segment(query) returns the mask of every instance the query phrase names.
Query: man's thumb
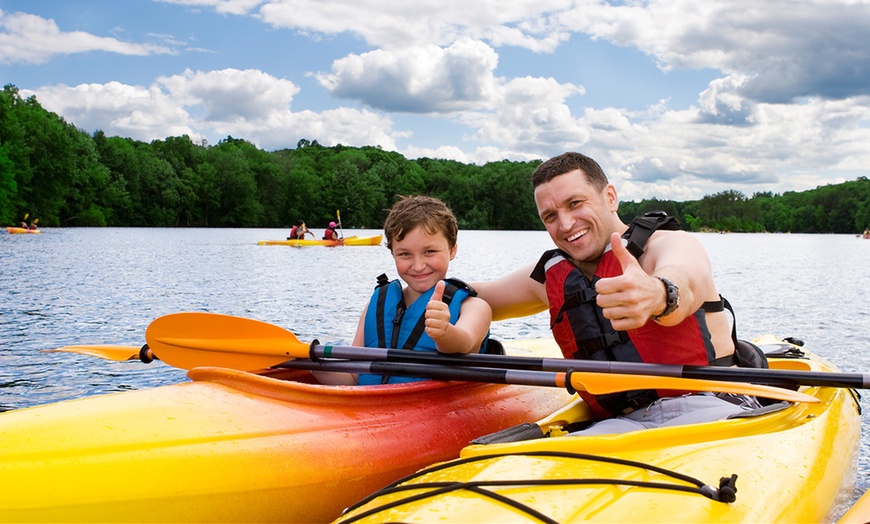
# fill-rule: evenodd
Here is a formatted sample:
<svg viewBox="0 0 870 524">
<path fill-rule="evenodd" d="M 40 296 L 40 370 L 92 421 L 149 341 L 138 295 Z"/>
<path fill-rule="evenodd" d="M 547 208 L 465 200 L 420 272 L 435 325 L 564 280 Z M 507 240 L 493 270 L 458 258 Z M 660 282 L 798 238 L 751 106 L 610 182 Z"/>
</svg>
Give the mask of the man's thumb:
<svg viewBox="0 0 870 524">
<path fill-rule="evenodd" d="M 619 262 L 624 273 L 629 266 L 638 265 L 637 259 L 629 252 L 623 243 L 621 236 L 617 233 L 612 233 L 611 238 L 611 249 Z"/>
</svg>

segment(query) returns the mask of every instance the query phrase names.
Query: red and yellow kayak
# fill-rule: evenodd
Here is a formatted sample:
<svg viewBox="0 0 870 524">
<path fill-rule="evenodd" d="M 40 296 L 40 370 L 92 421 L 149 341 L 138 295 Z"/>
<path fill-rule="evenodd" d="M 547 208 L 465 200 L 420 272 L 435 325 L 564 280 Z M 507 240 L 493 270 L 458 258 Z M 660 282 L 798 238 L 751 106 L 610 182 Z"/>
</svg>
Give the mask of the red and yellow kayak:
<svg viewBox="0 0 870 524">
<path fill-rule="evenodd" d="M 7 227 L 8 234 L 39 234 L 42 232 L 38 229 L 33 229 L 18 227 L 11 227 Z"/>
<path fill-rule="evenodd" d="M 150 389 L 91 397 L 2 413 L 0 421 L 0 522 L 116 522 L 120 521 L 185 522 L 327 522 L 368 493 L 426 465 L 456 457 L 460 449 L 478 436 L 540 417 L 569 403 L 572 397 L 562 389 L 474 383 L 429 381 L 377 386 L 330 386 L 315 384 L 309 371 L 273 370 L 259 374 L 205 366 L 188 372 L 192 381 Z"/>
<path fill-rule="evenodd" d="M 861 424 L 857 393 L 846 388 L 804 387 L 800 390 L 819 399 L 820 403 L 776 404 L 749 417 L 599 436 L 566 436 L 567 425 L 589 419 L 590 411 L 582 401 L 537 423 L 545 437 L 515 442 L 493 436 L 463 450 L 460 459 L 431 466 L 389 486 L 351 508 L 338 522 L 380 523 L 387 522 L 420 523 L 449 522 L 506 523 L 642 522 L 646 523 L 709 522 L 830 522 L 854 483 Z M 833 370 L 829 363 L 808 353 L 796 354 L 790 345 L 767 337 L 758 344 L 781 349 L 784 358 L 770 358 L 770 368 L 824 372 Z"/>
<path fill-rule="evenodd" d="M 375 235 L 362 237 L 356 236 L 349 237 L 339 240 L 323 240 L 307 239 L 285 240 L 263 240 L 258 242 L 258 245 L 281 245 L 298 247 L 313 246 L 369 246 L 380 245 L 384 235 Z"/>
</svg>

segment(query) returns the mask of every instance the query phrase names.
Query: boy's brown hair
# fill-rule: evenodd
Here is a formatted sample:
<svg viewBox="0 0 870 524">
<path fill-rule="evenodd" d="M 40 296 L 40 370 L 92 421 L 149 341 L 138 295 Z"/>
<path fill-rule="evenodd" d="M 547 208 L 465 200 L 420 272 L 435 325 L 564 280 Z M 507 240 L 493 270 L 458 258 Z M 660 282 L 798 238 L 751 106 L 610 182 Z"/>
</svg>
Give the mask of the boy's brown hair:
<svg viewBox="0 0 870 524">
<path fill-rule="evenodd" d="M 422 226 L 428 234 L 433 235 L 441 232 L 446 238 L 451 249 L 456 245 L 458 230 L 458 224 L 453 214 L 444 202 L 436 198 L 425 196 L 401 196 L 399 201 L 393 205 L 384 223 L 384 231 L 387 241 L 387 247 L 392 251 L 392 241 L 400 241 L 411 231 L 418 226 Z"/>
</svg>

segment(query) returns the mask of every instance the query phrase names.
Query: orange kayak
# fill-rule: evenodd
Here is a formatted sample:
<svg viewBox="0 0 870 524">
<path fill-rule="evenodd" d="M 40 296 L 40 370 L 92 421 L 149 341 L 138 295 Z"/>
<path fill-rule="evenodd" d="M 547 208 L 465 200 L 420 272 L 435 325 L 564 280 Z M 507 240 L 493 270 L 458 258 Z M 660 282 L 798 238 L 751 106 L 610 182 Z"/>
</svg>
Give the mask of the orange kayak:
<svg viewBox="0 0 870 524">
<path fill-rule="evenodd" d="M 192 381 L 150 389 L 84 398 L 0 414 L 0 521 L 116 522 L 129 520 L 163 522 L 327 522 L 338 517 L 343 509 L 375 490 L 429 464 L 453 458 L 475 437 L 539 418 L 567 404 L 572 398 L 562 389 L 477 383 L 429 381 L 377 386 L 329 386 L 314 384 L 312 374 L 295 370 L 269 370 L 262 375 L 205 366 L 188 372 Z"/>
</svg>

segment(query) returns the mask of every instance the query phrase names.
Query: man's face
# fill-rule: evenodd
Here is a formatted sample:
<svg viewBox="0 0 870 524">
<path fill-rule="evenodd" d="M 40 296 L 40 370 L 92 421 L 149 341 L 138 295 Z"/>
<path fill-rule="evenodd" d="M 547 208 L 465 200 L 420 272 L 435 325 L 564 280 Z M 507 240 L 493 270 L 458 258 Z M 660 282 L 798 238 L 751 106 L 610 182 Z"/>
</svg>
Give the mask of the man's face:
<svg viewBox="0 0 870 524">
<path fill-rule="evenodd" d="M 565 252 L 577 262 L 597 262 L 610 240 L 610 236 L 614 229 L 614 213 L 617 208 L 617 196 L 614 188 L 609 183 L 601 192 L 591 185 L 582 171 L 577 170 L 557 176 L 535 189 L 535 200 L 539 214 L 551 238 L 558 248 Z"/>
</svg>

